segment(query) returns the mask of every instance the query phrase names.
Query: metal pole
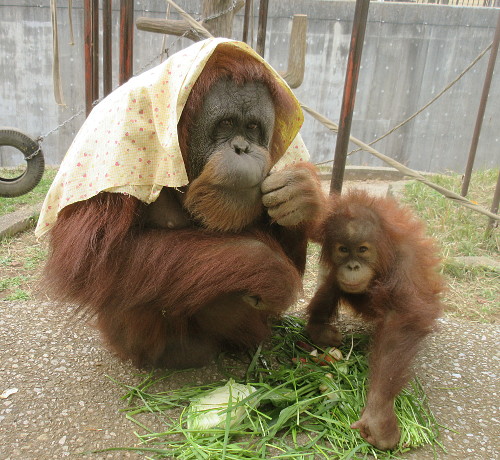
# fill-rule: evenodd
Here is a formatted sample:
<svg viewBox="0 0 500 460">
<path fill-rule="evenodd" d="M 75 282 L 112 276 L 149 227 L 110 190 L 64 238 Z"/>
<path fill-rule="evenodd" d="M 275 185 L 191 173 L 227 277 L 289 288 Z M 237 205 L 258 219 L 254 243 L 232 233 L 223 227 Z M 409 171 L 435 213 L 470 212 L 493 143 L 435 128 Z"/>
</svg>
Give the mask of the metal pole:
<svg viewBox="0 0 500 460">
<path fill-rule="evenodd" d="M 92 86 L 93 102 L 99 99 L 99 4 L 98 0 L 92 0 L 92 14 L 91 12 L 92 20 L 92 66 L 93 70 L 92 75 Z"/>
<path fill-rule="evenodd" d="M 103 93 L 106 97 L 112 90 L 112 0 L 102 0 L 103 20 Z"/>
<path fill-rule="evenodd" d="M 91 0 L 84 0 L 84 51 L 85 73 L 85 95 L 86 113 L 87 117 L 92 109 L 93 97 L 93 89 L 92 82 L 93 78 L 92 41 L 92 7 Z"/>
<path fill-rule="evenodd" d="M 499 173 L 493 199 L 491 208 L 491 212 L 497 214 L 498 212 L 500 200 L 500 171 Z M 495 219 L 490 218 L 487 225 L 486 233 L 485 237 L 489 237 L 494 226 L 498 226 L 498 221 L 494 220 Z"/>
<path fill-rule="evenodd" d="M 472 140 L 462 186 L 461 194 L 464 198 L 467 195 L 474 163 L 480 134 L 491 83 L 500 41 L 500 11 L 499 13 L 496 28 L 486 73 L 482 93 Z"/>
<path fill-rule="evenodd" d="M 120 85 L 126 82 L 132 76 L 133 70 L 133 21 L 134 7 L 133 0 L 121 0 L 120 5 L 120 47 L 119 70 L 119 83 Z"/>
<path fill-rule="evenodd" d="M 256 48 L 257 53 L 263 57 L 264 57 L 265 48 L 266 32 L 267 26 L 268 8 L 268 4 L 269 0 L 261 0 L 259 8 L 259 17 L 258 32 Z"/>
<path fill-rule="evenodd" d="M 243 34 L 242 41 L 243 41 L 248 44 L 248 32 L 249 28 L 250 16 L 253 0 L 246 0 L 245 3 L 244 23 L 243 26 Z"/>
<path fill-rule="evenodd" d="M 336 192 L 341 193 L 350 134 L 358 78 L 369 5 L 369 0 L 356 0 L 356 2 L 351 39 L 342 104 L 334 160 L 330 189 L 330 193 Z"/>
</svg>

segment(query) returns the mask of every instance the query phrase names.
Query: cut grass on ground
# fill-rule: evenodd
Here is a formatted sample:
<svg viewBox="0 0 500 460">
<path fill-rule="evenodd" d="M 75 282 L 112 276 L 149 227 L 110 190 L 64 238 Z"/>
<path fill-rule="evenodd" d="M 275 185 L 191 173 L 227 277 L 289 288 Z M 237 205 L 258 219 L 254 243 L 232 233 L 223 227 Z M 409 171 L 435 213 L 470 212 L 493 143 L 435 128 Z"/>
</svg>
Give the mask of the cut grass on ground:
<svg viewBox="0 0 500 460">
<path fill-rule="evenodd" d="M 353 336 L 352 353 L 348 342 L 342 349 L 346 360 L 324 369 L 295 347 L 297 340 L 304 341 L 302 320 L 290 318 L 275 328 L 274 340 L 269 346 L 257 350 L 248 363 L 241 363 L 228 371 L 227 377 L 256 387 L 261 403 L 258 408 L 248 407 L 249 418 L 234 432 L 227 427 L 201 434 L 186 429 L 184 407 L 197 395 L 214 387 L 210 385 L 175 389 L 164 392 L 152 391 L 173 373 L 157 380 L 149 376 L 138 387 L 127 387 L 126 397 L 131 403 L 126 416 L 138 424 L 142 432 L 138 435 L 141 445 L 132 449 L 146 452 L 154 458 L 223 458 L 239 460 L 246 458 L 286 458 L 293 459 L 332 458 L 372 458 L 385 459 L 398 458 L 410 448 L 425 444 L 440 446 L 436 439 L 438 424 L 427 407 L 425 395 L 417 381 L 400 395 L 396 407 L 402 431 L 402 440 L 397 450 L 391 453 L 378 451 L 359 437 L 359 433 L 349 427 L 358 417 L 365 400 L 366 362 L 363 337 Z M 467 319 L 493 322 L 497 320 L 500 301 L 498 286 L 500 272 L 494 267 L 471 267 L 456 261 L 459 256 L 480 256 L 499 260 L 498 230 L 494 230 L 489 238 L 484 238 L 487 218 L 451 202 L 424 185 L 411 183 L 406 187 L 404 199 L 427 224 L 429 234 L 436 238 L 444 256 L 443 272 L 448 277 L 450 288 L 444 301 L 450 314 Z M 1 298 L 11 300 L 30 298 L 46 252 L 45 244 L 36 242 L 31 231 L 1 242 L 0 250 Z M 489 208 L 498 171 L 474 173 L 471 183 L 470 198 Z M 305 283 L 306 291 L 302 311 L 312 293 L 317 277 L 317 265 L 311 262 L 317 256 L 318 246 L 311 245 Z M 460 176 L 435 176 L 432 180 L 456 191 L 460 186 Z M 160 431 L 148 427 L 151 420 L 163 423 Z M 305 357 L 307 362 L 292 363 L 293 357 Z M 328 393 L 320 392 L 320 384 L 328 387 Z M 28 204 L 22 198 L 14 207 Z M 325 377 L 330 372 L 334 378 Z"/>
<path fill-rule="evenodd" d="M 231 429 L 227 421 L 224 427 L 205 430 L 190 429 L 186 425 L 189 414 L 185 409 L 190 403 L 226 382 L 219 382 L 213 385 L 188 386 L 172 390 L 161 391 L 161 387 L 175 371 L 156 379 L 151 374 L 137 387 L 127 387 L 125 398 L 130 404 L 126 411 L 127 417 L 140 427 L 139 445 L 130 449 L 122 447 L 110 450 L 140 450 L 156 458 L 197 459 L 247 459 L 268 458 L 312 460 L 316 458 L 357 459 L 365 458 L 394 459 L 414 447 L 430 444 L 439 450 L 438 423 L 427 406 L 425 394 L 416 380 L 398 396 L 395 407 L 401 430 L 401 441 L 393 452 L 380 451 L 362 439 L 358 431 L 349 428 L 358 418 L 365 401 L 368 366 L 365 350 L 368 339 L 363 335 L 353 335 L 341 349 L 344 359 L 334 363 L 316 362 L 302 346 L 308 340 L 303 334 L 305 321 L 288 315 L 274 326 L 272 340 L 254 353 L 247 361 L 234 357 L 231 367 L 222 360 L 221 370 L 227 377 L 252 386 L 257 390 L 225 412 L 242 405 L 248 417 Z M 149 428 L 150 422 L 162 429 L 158 432 Z"/>
</svg>

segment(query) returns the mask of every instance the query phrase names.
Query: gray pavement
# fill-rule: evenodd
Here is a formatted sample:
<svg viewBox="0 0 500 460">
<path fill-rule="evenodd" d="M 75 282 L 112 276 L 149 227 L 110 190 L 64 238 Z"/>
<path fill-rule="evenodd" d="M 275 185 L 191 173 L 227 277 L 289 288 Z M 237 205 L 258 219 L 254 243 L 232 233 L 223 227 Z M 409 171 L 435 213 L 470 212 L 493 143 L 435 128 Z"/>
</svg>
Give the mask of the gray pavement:
<svg viewBox="0 0 500 460">
<path fill-rule="evenodd" d="M 138 370 L 129 364 L 120 362 L 102 346 L 97 331 L 82 322 L 71 321 L 70 307 L 56 307 L 51 303 L 2 302 L 0 304 L 0 391 L 16 387 L 19 391 L 0 402 L 0 459 L 44 460 L 80 456 L 81 452 L 110 447 L 137 445 L 137 439 L 133 433 L 141 430 L 120 412 L 127 404 L 119 398 L 126 392 L 107 377 L 112 377 L 122 383 L 135 385 L 141 381 Z M 440 324 L 440 330 L 426 342 L 414 368 L 426 391 L 431 408 L 444 428 L 440 437 L 446 451 L 437 450 L 436 457 L 440 459 L 500 459 L 498 399 L 499 364 L 498 345 L 499 330 L 498 326 L 444 319 Z M 203 369 L 187 372 L 169 382 L 174 387 L 193 382 L 204 383 L 221 378 L 212 364 Z M 406 454 L 402 458 L 425 460 L 435 458 L 432 450 L 426 447 Z M 126 452 L 91 454 L 87 458 L 145 458 L 138 454 Z"/>
</svg>

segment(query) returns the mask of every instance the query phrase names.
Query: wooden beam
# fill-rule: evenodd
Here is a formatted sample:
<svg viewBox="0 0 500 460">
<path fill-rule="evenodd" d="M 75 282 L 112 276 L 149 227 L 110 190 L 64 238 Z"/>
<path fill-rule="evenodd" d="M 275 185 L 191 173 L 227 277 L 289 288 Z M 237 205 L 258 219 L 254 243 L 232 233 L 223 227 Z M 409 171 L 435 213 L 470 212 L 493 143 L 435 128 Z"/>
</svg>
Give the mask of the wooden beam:
<svg viewBox="0 0 500 460">
<path fill-rule="evenodd" d="M 292 27 L 289 44 L 288 67 L 286 71 L 281 73 L 282 76 L 291 88 L 297 88 L 302 84 L 304 76 L 305 70 L 306 41 L 307 21 L 307 15 L 294 15 L 293 18 Z"/>
</svg>

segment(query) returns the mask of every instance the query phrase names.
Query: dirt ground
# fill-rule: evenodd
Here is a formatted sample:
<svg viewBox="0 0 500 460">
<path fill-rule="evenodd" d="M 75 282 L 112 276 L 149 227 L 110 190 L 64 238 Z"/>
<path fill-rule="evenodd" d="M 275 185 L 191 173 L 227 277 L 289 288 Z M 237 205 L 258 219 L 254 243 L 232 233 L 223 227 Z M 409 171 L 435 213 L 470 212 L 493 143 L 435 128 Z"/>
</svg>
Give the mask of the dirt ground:
<svg viewBox="0 0 500 460">
<path fill-rule="evenodd" d="M 19 390 L 5 399 L 0 399 L 0 459 L 44 460 L 62 458 L 81 458 L 83 452 L 118 446 L 133 446 L 138 443 L 134 431 L 141 430 L 120 412 L 127 405 L 121 398 L 126 391 L 112 381 L 110 377 L 126 385 L 135 385 L 142 381 L 141 372 L 130 364 L 120 362 L 102 346 L 98 333 L 90 325 L 71 319 L 72 306 L 56 306 L 38 289 L 35 277 L 25 282 L 34 295 L 31 300 L 0 300 L 0 392 L 14 388 Z M 415 460 L 440 459 L 500 459 L 500 424 L 498 409 L 499 353 L 499 326 L 444 317 L 437 332 L 427 340 L 415 364 L 415 371 L 426 391 L 431 409 L 442 426 L 440 441 L 445 449 L 435 453 L 428 446 L 405 454 L 402 458 Z M 223 379 L 213 363 L 204 368 L 185 372 L 170 379 L 165 389 L 176 388 L 188 383 L 202 384 Z M 82 458 L 99 459 L 146 458 L 141 453 L 121 452 L 86 454 Z M 304 296 L 293 310 L 293 314 L 302 314 L 314 287 L 314 276 L 306 279 Z M 14 259 L 0 267 L 0 276 L 10 276 L 20 268 Z M 38 244 L 29 233 L 17 244 L 34 246 Z"/>
</svg>

